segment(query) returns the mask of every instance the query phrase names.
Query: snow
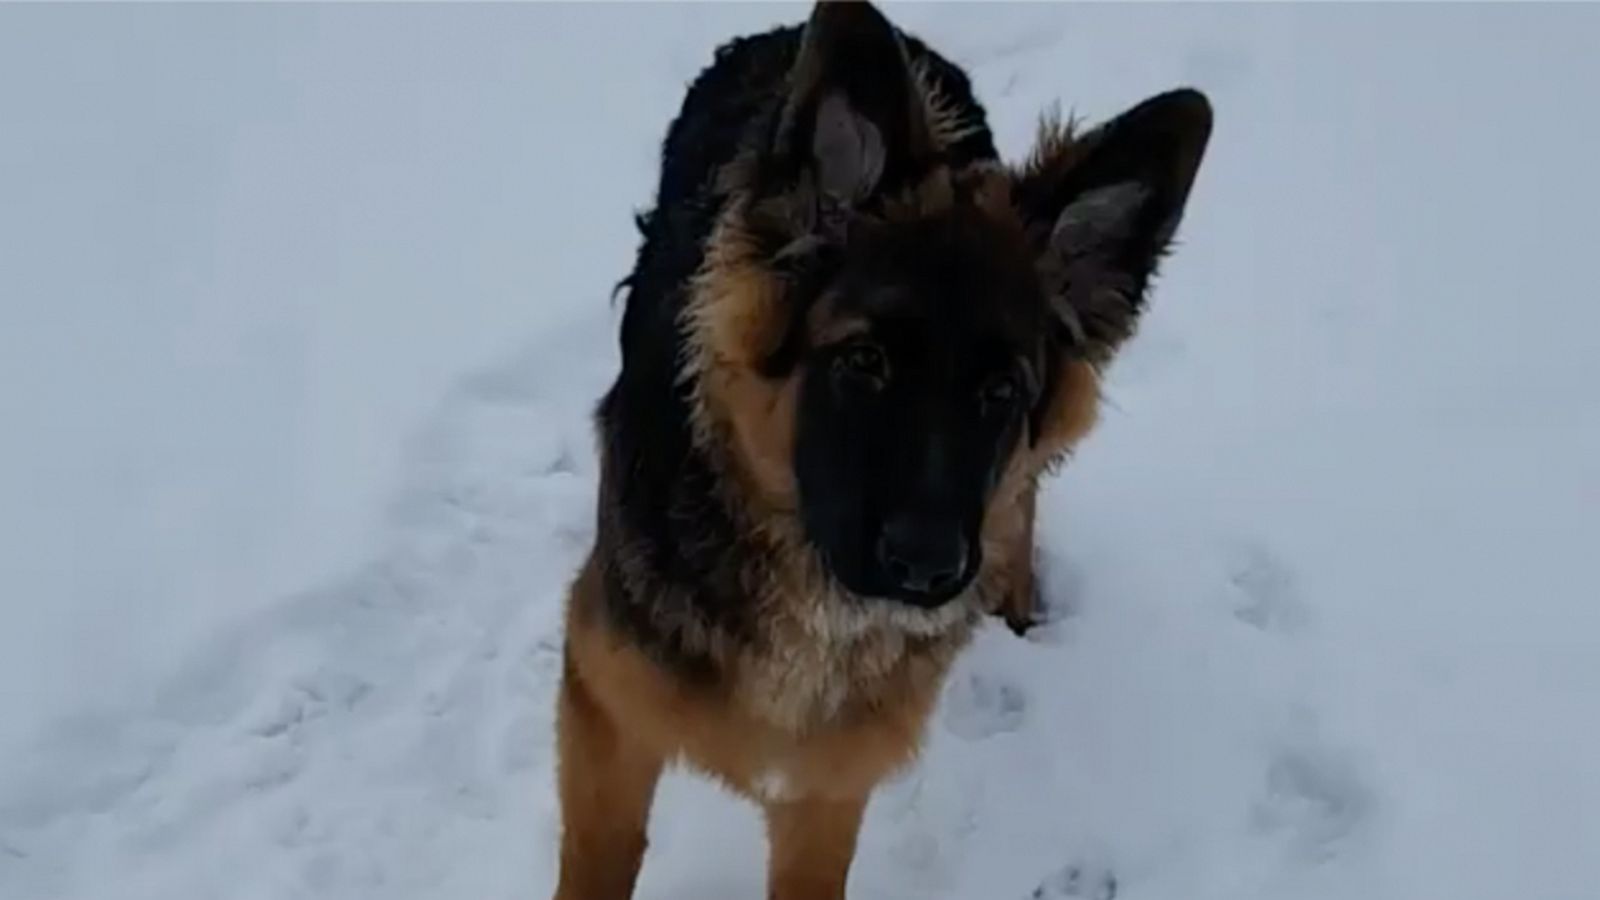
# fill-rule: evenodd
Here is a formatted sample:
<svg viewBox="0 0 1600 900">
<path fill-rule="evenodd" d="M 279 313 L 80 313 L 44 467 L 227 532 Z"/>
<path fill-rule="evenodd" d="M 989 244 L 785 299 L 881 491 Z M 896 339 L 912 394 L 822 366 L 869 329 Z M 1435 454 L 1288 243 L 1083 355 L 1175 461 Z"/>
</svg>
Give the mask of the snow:
<svg viewBox="0 0 1600 900">
<path fill-rule="evenodd" d="M 0 896 L 22 898 L 542 897 L 553 883 L 556 831 L 549 742 L 562 594 L 589 536 L 595 469 L 587 414 L 616 364 L 611 286 L 626 270 L 659 139 L 688 81 L 725 36 L 800 16 L 803 6 L 7 7 L 0 18 L 0 574 Z M 1052 621 L 1025 640 L 988 628 L 952 677 L 920 764 L 873 799 L 851 883 L 854 898 L 1095 897 L 1112 879 L 1129 900 L 1593 897 L 1593 849 L 1600 846 L 1600 524 L 1600 312 L 1591 284 L 1600 9 L 1576 5 L 893 6 L 895 17 L 970 67 L 1006 153 L 1024 151 L 1038 110 L 1056 99 L 1094 119 L 1182 82 L 1212 94 L 1219 125 L 1182 234 L 1141 334 L 1113 372 L 1106 420 L 1046 495 L 1041 532 Z M 640 900 L 760 895 L 764 844 L 753 808 L 680 774 L 662 787 Z"/>
</svg>

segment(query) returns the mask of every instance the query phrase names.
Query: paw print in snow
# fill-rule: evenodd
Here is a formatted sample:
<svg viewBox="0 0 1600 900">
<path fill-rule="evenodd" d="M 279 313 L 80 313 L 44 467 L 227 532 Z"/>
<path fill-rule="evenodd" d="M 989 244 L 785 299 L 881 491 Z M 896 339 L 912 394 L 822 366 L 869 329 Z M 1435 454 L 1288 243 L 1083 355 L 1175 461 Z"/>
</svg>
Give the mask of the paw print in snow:
<svg viewBox="0 0 1600 900">
<path fill-rule="evenodd" d="M 994 735 L 1018 730 L 1025 719 L 1027 700 L 1022 688 L 1008 680 L 986 673 L 972 673 L 952 685 L 945 717 L 946 727 L 956 735 L 969 740 L 980 740 Z"/>
<path fill-rule="evenodd" d="M 1110 871 L 1098 867 L 1079 865 L 1072 865 L 1062 869 L 1045 879 L 1029 896 L 1033 900 L 1113 900 L 1117 895 L 1117 881 Z"/>
<path fill-rule="evenodd" d="M 1299 600 L 1293 575 L 1287 563 L 1273 551 L 1259 544 L 1247 543 L 1233 550 L 1227 565 L 1226 603 L 1235 618 L 1264 632 L 1293 633 L 1307 624 L 1307 612 Z"/>
<path fill-rule="evenodd" d="M 1279 832 L 1287 835 L 1296 849 L 1312 858 L 1325 858 L 1335 854 L 1343 839 L 1357 830 L 1369 814 L 1374 792 L 1350 760 L 1328 748 L 1307 744 L 1282 748 L 1274 755 L 1265 774 L 1264 792 L 1253 806 L 1252 816 L 1255 826 L 1265 832 Z"/>
</svg>

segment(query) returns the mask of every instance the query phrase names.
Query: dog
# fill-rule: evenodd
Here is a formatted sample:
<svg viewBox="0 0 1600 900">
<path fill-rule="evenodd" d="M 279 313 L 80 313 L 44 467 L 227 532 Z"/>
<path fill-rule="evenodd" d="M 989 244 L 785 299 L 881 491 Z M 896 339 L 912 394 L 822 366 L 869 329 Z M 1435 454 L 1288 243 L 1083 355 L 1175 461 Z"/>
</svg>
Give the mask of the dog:
<svg viewBox="0 0 1600 900">
<path fill-rule="evenodd" d="M 821 2 L 804 23 L 731 40 L 693 83 L 664 140 L 655 208 L 637 217 L 642 240 L 624 291 L 620 371 L 594 413 L 601 467 L 594 546 L 570 586 L 557 717 L 562 834 L 556 900 L 623 900 L 633 895 L 657 778 L 667 764 L 684 763 L 762 806 L 769 837 L 768 890 L 771 900 L 842 899 L 864 809 L 876 785 L 913 762 L 950 665 L 989 612 L 1024 626 L 1033 611 L 1033 503 L 1038 484 L 1095 425 L 1100 373 L 1134 331 L 1159 261 L 1170 249 L 1212 130 L 1211 104 L 1188 87 L 1155 96 L 1086 132 L 1046 115 L 1030 157 L 1012 166 L 999 160 L 984 111 L 963 71 L 864 2 Z"/>
</svg>

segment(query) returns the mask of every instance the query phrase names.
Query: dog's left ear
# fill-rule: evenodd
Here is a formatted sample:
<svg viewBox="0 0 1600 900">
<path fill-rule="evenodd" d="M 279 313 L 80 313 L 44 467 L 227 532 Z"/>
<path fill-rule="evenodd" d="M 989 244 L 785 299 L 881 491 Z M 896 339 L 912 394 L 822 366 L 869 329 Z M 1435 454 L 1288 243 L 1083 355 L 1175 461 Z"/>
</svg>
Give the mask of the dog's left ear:
<svg viewBox="0 0 1600 900">
<path fill-rule="evenodd" d="M 1058 125 L 1044 127 L 1030 162 L 1015 176 L 1013 196 L 1031 236 L 1043 281 L 1056 313 L 1062 345 L 1069 355 L 1103 364 L 1133 332 L 1148 283 L 1177 229 L 1212 130 L 1212 109 L 1205 95 L 1190 88 L 1152 97 L 1092 131 L 1079 136 Z"/>
</svg>

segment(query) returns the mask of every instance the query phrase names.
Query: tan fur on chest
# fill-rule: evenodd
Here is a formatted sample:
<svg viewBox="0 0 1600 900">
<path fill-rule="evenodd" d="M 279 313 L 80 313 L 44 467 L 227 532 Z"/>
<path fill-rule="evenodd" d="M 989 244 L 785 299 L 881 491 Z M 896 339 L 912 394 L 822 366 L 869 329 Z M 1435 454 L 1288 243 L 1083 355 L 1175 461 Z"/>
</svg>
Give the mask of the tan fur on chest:
<svg viewBox="0 0 1600 900">
<path fill-rule="evenodd" d="M 900 703 L 914 702 L 922 692 L 936 691 L 946 666 L 971 629 L 975 609 L 957 603 L 933 613 L 909 615 L 897 607 L 874 608 L 832 593 L 821 593 L 797 599 L 765 618 L 762 639 L 741 651 L 734 662 L 735 701 L 741 709 L 780 730 L 801 736 L 832 727 L 862 721 Z"/>
<path fill-rule="evenodd" d="M 619 725 L 665 759 L 678 759 L 756 800 L 857 795 L 912 760 L 952 659 L 969 637 L 978 607 L 956 604 L 908 629 L 893 608 L 852 607 L 853 600 L 820 594 L 789 604 L 767 616 L 759 638 L 740 648 L 728 662 L 726 677 L 713 687 L 691 685 L 665 671 L 609 627 L 588 594 L 599 580 L 588 570 L 575 587 L 569 620 L 569 651 L 577 684 Z"/>
</svg>

